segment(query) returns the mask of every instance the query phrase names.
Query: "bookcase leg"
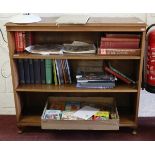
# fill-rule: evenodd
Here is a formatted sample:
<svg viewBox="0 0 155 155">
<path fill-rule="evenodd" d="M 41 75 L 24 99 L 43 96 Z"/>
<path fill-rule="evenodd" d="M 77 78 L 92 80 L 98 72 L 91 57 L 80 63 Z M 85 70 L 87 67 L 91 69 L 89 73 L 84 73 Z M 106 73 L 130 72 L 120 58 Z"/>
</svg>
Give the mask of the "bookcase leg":
<svg viewBox="0 0 155 155">
<path fill-rule="evenodd" d="M 137 130 L 135 129 L 133 129 L 132 132 L 133 135 L 137 135 Z"/>
<path fill-rule="evenodd" d="M 24 129 L 23 127 L 18 127 L 18 134 L 22 134 Z"/>
</svg>

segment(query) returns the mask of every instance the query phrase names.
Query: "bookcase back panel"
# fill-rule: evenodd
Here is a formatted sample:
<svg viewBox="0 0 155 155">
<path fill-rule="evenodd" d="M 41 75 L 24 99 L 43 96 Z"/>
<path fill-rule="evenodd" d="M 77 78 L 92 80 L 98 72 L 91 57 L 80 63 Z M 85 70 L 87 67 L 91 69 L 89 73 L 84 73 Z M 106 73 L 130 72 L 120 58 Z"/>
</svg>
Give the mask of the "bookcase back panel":
<svg viewBox="0 0 155 155">
<path fill-rule="evenodd" d="M 88 61 L 82 60 L 70 60 L 70 65 L 72 76 L 73 81 L 76 82 L 76 74 L 79 69 L 81 69 L 87 72 L 105 72 L 104 69 L 108 64 L 109 63 L 116 69 L 125 75 L 131 78 L 132 80 L 137 81 L 138 81 L 139 67 L 139 61 L 133 60 L 86 60 Z"/>
<path fill-rule="evenodd" d="M 34 93 L 30 92 L 28 93 L 21 93 L 21 102 L 23 106 L 22 105 L 23 110 L 22 111 L 23 115 L 29 115 L 27 114 L 36 115 L 41 115 L 42 113 L 48 98 L 49 97 L 54 97 L 58 98 L 65 97 L 111 97 L 115 98 L 117 107 L 118 107 L 118 111 L 122 114 L 126 114 L 127 110 L 129 114 L 133 115 L 135 112 L 133 107 L 136 105 L 136 93 Z M 125 98 L 126 100 L 123 99 Z"/>
<path fill-rule="evenodd" d="M 66 43 L 70 43 L 74 41 L 82 41 L 90 43 L 94 43 L 97 44 L 97 42 L 98 42 L 100 38 L 99 35 L 100 37 L 100 32 L 33 32 L 34 40 L 34 41 L 36 44 L 53 43 L 62 43 L 60 44 Z"/>
</svg>

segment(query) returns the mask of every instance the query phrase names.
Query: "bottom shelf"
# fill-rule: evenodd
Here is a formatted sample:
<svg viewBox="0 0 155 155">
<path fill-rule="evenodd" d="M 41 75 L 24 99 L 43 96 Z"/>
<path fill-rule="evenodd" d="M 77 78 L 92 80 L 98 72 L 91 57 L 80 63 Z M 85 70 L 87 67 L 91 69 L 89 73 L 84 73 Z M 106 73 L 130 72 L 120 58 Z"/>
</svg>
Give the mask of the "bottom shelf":
<svg viewBox="0 0 155 155">
<path fill-rule="evenodd" d="M 41 126 L 41 116 L 37 115 L 31 115 L 27 116 L 22 116 L 19 122 L 18 123 L 19 126 Z M 128 115 L 129 116 L 120 116 L 120 121 L 119 126 L 122 127 L 136 127 L 136 123 L 133 118 L 134 117 L 132 117 Z"/>
</svg>

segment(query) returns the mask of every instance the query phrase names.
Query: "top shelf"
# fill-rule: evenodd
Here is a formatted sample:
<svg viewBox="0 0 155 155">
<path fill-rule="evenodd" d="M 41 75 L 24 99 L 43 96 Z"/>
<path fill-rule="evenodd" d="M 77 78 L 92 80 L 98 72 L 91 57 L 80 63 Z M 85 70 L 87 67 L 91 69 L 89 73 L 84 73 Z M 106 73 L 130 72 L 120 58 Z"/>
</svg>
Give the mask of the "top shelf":
<svg viewBox="0 0 155 155">
<path fill-rule="evenodd" d="M 59 18 L 57 17 L 45 17 L 47 18 L 42 18 L 41 22 L 26 24 L 21 24 L 7 23 L 6 25 L 7 31 L 85 31 L 83 32 L 90 31 L 135 31 L 139 32 L 147 30 L 146 29 L 146 24 L 142 21 L 137 18 L 129 17 L 128 18 L 112 17 L 108 18 L 104 17 L 90 17 L 87 23 L 83 25 L 84 24 L 57 24 L 56 21 Z"/>
<path fill-rule="evenodd" d="M 118 56 L 114 55 L 108 56 L 107 55 L 103 56 L 94 54 L 70 54 L 54 55 L 47 55 L 31 54 L 24 53 L 20 54 L 14 54 L 13 57 L 15 59 L 76 59 L 74 60 L 78 59 L 76 60 L 80 59 L 85 60 L 83 59 L 90 60 L 94 60 L 109 59 L 131 59 L 129 60 L 135 59 L 139 59 L 142 57 L 138 56 Z"/>
</svg>

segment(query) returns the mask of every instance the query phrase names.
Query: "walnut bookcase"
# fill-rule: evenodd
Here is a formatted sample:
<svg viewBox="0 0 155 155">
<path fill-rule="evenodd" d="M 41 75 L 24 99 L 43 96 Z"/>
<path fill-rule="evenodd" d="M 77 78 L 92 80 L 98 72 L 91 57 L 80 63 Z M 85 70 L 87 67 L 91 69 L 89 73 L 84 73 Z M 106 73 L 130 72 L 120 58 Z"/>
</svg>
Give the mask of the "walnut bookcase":
<svg viewBox="0 0 155 155">
<path fill-rule="evenodd" d="M 94 97 L 115 97 L 117 102 L 117 106 L 119 115 L 119 127 L 129 127 L 133 129 L 137 129 L 137 123 L 139 103 L 141 84 L 142 72 L 145 38 L 145 34 L 146 24 L 140 20 L 136 18 L 102 18 L 100 17 L 90 18 L 87 24 L 83 25 L 56 25 L 55 20 L 58 18 L 43 18 L 41 22 L 37 23 L 27 24 L 19 24 L 7 23 L 6 25 L 10 57 L 12 75 L 13 87 L 15 103 L 16 110 L 17 124 L 18 128 L 21 129 L 26 126 L 41 126 L 41 115 L 43 111 L 46 101 L 49 96 L 60 97 L 72 96 L 73 97 L 84 97 L 89 96 Z M 136 86 L 128 85 L 121 83 L 112 89 L 82 89 L 76 88 L 75 84 L 55 86 L 56 85 L 31 84 L 19 85 L 18 74 L 16 62 L 17 59 L 68 59 L 75 68 L 82 61 L 88 63 L 92 61 L 110 61 L 121 70 L 131 77 L 136 81 Z M 46 56 L 27 54 L 15 54 L 15 47 L 14 32 L 16 31 L 29 31 L 33 32 L 35 41 L 37 43 L 59 43 L 70 42 L 76 40 L 86 41 L 95 43 L 97 46 L 99 42 L 101 34 L 105 32 L 118 32 L 137 33 L 141 35 L 140 51 L 141 51 L 139 56 L 101 56 L 92 54 L 76 55 L 70 55 L 66 54 L 62 55 L 54 55 Z M 82 129 L 88 129 L 83 123 L 82 125 Z M 95 127 L 91 128 L 95 130 Z M 78 122 L 78 123 L 80 127 L 80 123 Z"/>
</svg>

